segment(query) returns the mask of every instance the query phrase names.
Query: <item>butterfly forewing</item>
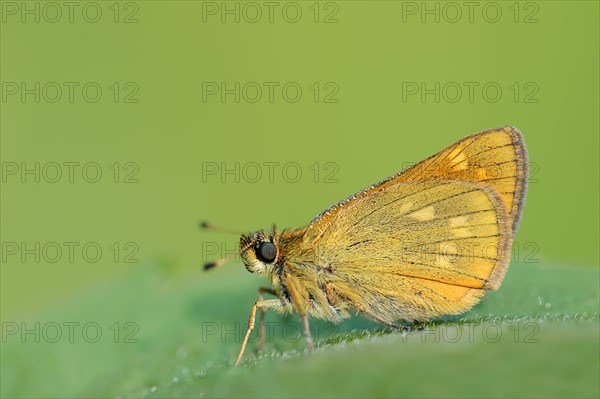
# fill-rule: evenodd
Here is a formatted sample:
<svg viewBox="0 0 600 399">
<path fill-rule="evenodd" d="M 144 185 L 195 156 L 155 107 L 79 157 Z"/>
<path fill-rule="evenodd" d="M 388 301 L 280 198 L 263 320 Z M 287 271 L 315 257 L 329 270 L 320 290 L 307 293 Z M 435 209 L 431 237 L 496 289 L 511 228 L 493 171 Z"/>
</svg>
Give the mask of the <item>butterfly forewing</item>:
<svg viewBox="0 0 600 399">
<path fill-rule="evenodd" d="M 331 221 L 337 212 L 354 201 L 375 191 L 384 189 L 402 182 L 417 181 L 428 179 L 456 180 L 489 184 L 499 195 L 505 207 L 511 230 L 516 233 L 521 215 L 526 189 L 528 167 L 527 154 L 521 133 L 514 127 L 504 127 L 481 132 L 468 136 L 436 154 L 393 176 L 362 191 L 348 198 L 327 210 L 315 218 L 309 227 L 308 235 L 316 240 L 330 225 Z"/>
<path fill-rule="evenodd" d="M 486 131 L 469 136 L 440 152 L 393 177 L 384 183 L 385 185 L 405 181 L 413 181 L 431 178 L 447 179 L 488 183 L 499 194 L 507 210 L 513 233 L 517 230 L 526 189 L 527 169 L 527 155 L 521 134 L 516 128 L 506 127 Z"/>
</svg>

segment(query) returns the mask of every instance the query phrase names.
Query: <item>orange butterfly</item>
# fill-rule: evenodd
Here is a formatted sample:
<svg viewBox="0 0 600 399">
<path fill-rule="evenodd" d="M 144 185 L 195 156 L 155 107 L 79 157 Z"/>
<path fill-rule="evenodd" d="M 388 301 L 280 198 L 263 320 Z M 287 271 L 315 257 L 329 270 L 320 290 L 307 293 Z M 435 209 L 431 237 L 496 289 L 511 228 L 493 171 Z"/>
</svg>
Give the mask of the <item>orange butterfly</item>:
<svg viewBox="0 0 600 399">
<path fill-rule="evenodd" d="M 309 316 L 337 322 L 350 316 L 348 310 L 352 308 L 381 323 L 400 328 L 396 321 L 421 321 L 465 312 L 478 303 L 488 289 L 498 290 L 508 268 L 512 242 L 517 230 L 525 197 L 528 160 L 522 135 L 516 128 L 506 127 L 481 132 L 467 137 L 421 162 L 340 202 L 315 218 L 306 228 L 279 231 L 275 229 L 244 234 L 240 237 L 240 254 L 247 269 L 251 272 L 266 276 L 273 287 L 259 289 L 259 299 L 252 308 L 248 328 L 235 365 L 241 361 L 249 336 L 254 327 L 256 311 L 261 310 L 260 348 L 264 342 L 264 311 L 269 309 L 285 313 L 298 312 L 303 320 L 307 347 L 312 350 L 313 344 L 309 328 Z M 204 265 L 207 269 L 223 263 L 219 261 Z M 276 299 L 263 299 L 265 293 L 276 295 Z"/>
</svg>

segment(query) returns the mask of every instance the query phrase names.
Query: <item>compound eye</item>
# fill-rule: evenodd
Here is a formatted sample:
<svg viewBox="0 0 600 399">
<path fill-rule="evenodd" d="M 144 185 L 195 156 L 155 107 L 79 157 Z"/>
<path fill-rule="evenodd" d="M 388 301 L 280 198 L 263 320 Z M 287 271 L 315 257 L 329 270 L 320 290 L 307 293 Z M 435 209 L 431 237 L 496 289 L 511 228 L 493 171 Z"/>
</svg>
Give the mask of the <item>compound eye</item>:
<svg viewBox="0 0 600 399">
<path fill-rule="evenodd" d="M 256 250 L 257 257 L 264 263 L 272 263 L 275 259 L 277 255 L 277 248 L 274 243 L 268 242 L 262 242 Z"/>
</svg>

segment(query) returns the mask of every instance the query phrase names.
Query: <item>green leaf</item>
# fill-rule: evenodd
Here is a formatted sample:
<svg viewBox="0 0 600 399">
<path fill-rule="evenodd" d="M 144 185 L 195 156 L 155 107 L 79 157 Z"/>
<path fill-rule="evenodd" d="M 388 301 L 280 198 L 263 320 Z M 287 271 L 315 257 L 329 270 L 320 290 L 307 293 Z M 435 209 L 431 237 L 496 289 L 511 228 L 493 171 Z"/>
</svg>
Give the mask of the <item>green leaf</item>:
<svg viewBox="0 0 600 399">
<path fill-rule="evenodd" d="M 288 397 L 598 397 L 599 353 L 598 270 L 530 264 L 512 265 L 500 290 L 489 293 L 478 307 L 463 315 L 416 326 L 413 331 L 403 334 L 359 317 L 354 317 L 338 325 L 313 320 L 311 326 L 317 346 L 313 354 L 306 353 L 298 316 L 267 315 L 267 341 L 264 354 L 257 357 L 253 352 L 257 338 L 254 332 L 240 368 L 231 367 L 246 327 L 248 312 L 256 297 L 257 280 L 239 268 L 226 268 L 210 273 L 194 272 L 190 274 L 165 273 L 162 267 L 142 267 L 122 280 L 111 282 L 56 309 L 29 319 L 3 322 L 2 367 L 2 397 L 9 397 Z M 80 323 L 73 327 L 72 342 L 68 339 L 67 322 Z M 63 336 L 54 343 L 47 341 L 55 339 L 55 331 L 61 331 Z M 18 332 L 8 335 L 6 328 L 17 326 Z M 98 329 L 103 333 L 97 342 L 92 342 Z"/>
</svg>

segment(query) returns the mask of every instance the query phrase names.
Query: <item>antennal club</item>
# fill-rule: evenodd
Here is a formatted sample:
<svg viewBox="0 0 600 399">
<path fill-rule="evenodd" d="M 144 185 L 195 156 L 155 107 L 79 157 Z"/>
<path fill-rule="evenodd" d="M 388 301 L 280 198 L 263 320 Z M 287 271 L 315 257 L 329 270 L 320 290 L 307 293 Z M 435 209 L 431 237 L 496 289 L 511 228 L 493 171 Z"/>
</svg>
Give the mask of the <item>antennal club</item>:
<svg viewBox="0 0 600 399">
<path fill-rule="evenodd" d="M 212 231 L 232 234 L 236 234 L 240 235 L 244 233 L 238 230 L 221 227 L 210 223 L 206 221 L 200 221 L 198 225 L 200 229 L 210 230 Z M 235 255 L 229 255 L 213 261 L 206 262 L 203 267 L 204 270 L 207 271 L 218 267 L 230 262 L 230 261 L 234 259 Z"/>
<path fill-rule="evenodd" d="M 206 221 L 200 221 L 199 223 L 199 227 L 200 229 L 211 230 L 216 232 L 220 232 L 232 234 L 242 234 L 245 233 L 239 230 L 227 228 L 215 225 L 210 223 Z"/>
<path fill-rule="evenodd" d="M 233 259 L 233 256 L 227 256 L 220 259 L 213 261 L 206 262 L 203 267 L 204 270 L 207 271 L 223 265 L 229 262 Z"/>
</svg>

